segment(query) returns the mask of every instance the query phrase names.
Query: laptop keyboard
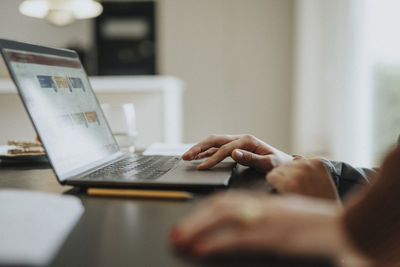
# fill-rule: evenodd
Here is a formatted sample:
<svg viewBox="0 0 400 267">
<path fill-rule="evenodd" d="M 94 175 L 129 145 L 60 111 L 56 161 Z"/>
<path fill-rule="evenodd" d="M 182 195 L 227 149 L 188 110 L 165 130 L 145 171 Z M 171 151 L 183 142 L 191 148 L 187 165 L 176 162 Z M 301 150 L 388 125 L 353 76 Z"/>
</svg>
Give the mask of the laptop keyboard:
<svg viewBox="0 0 400 267">
<path fill-rule="evenodd" d="M 118 179 L 129 180 L 153 180 L 158 178 L 162 175 L 167 172 L 171 169 L 176 166 L 180 159 L 179 157 L 171 156 L 155 156 L 157 155 L 150 156 L 136 155 L 132 155 L 98 170 L 81 178 L 87 180 L 98 180 L 113 179 L 120 180 Z"/>
</svg>

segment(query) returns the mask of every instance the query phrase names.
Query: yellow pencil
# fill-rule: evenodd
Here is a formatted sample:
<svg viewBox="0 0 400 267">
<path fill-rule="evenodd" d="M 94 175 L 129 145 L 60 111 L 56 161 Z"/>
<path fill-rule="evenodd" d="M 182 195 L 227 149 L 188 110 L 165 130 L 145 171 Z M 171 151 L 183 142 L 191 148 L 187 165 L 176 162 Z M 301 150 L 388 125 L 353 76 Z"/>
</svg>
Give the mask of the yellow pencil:
<svg viewBox="0 0 400 267">
<path fill-rule="evenodd" d="M 122 189 L 100 188 L 87 188 L 87 194 L 93 196 L 107 196 L 124 197 L 147 198 L 171 199 L 189 199 L 193 198 L 193 194 L 184 191 L 164 190 L 156 190 L 126 189 Z"/>
</svg>

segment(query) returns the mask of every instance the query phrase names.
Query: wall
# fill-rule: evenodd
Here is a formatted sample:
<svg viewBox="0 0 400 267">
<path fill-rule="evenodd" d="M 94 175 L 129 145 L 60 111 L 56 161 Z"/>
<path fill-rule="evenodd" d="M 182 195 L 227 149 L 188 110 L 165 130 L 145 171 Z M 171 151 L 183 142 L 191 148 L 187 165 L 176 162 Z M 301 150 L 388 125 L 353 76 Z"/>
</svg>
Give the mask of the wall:
<svg viewBox="0 0 400 267">
<path fill-rule="evenodd" d="M 366 31 L 364 18 L 365 0 L 335 0 L 297 0 L 296 5 L 296 42 L 294 99 L 293 128 L 293 150 L 304 155 L 324 156 L 331 159 L 344 161 L 359 166 L 369 166 L 371 162 L 370 131 L 371 131 L 371 106 L 370 79 L 368 71 L 370 54 L 367 49 L 368 44 L 364 38 Z"/>
<path fill-rule="evenodd" d="M 288 0 L 179 0 L 160 0 L 160 53 L 161 57 L 160 68 L 163 73 L 178 76 L 184 79 L 187 84 L 184 107 L 185 140 L 191 143 L 212 133 L 251 133 L 285 150 L 290 150 L 291 114 L 292 59 L 293 17 L 293 2 Z"/>
<path fill-rule="evenodd" d="M 176 75 L 186 82 L 184 109 L 184 141 L 194 142 L 213 133 L 251 133 L 290 153 L 291 147 L 290 142 L 292 103 L 291 96 L 292 88 L 293 8 L 294 4 L 291 0 L 159 0 L 158 4 L 159 74 Z M 80 21 L 66 27 L 58 28 L 45 22 L 18 14 L 17 7 L 21 1 L 13 0 L 1 0 L 0 5 L 0 37 L 9 38 L 55 46 L 80 45 L 89 48 L 92 38 L 91 30 L 93 25 L 91 21 Z"/>
</svg>

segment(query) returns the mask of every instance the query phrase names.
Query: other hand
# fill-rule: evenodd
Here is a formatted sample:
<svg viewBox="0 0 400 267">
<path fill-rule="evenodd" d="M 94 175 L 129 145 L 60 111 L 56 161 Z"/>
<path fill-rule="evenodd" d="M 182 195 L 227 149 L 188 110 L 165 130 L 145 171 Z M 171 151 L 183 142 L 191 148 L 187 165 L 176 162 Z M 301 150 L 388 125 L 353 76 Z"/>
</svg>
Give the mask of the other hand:
<svg viewBox="0 0 400 267">
<path fill-rule="evenodd" d="M 241 135 L 212 135 L 195 145 L 182 155 L 183 160 L 191 160 L 209 158 L 198 166 L 198 169 L 207 169 L 212 167 L 227 157 L 231 156 L 235 161 L 243 165 L 252 167 L 262 172 L 267 172 L 273 168 L 278 166 L 293 159 L 293 157 L 265 143 L 252 135 L 245 134 Z"/>
<path fill-rule="evenodd" d="M 273 253 L 296 256 L 317 256 L 328 257 L 338 260 L 343 265 L 352 266 L 358 258 L 358 255 L 349 243 L 340 222 L 340 207 L 329 201 L 318 201 L 303 197 L 285 196 L 287 197 L 260 195 L 242 192 L 229 192 L 223 194 L 219 194 L 203 202 L 196 210 L 173 227 L 170 233 L 171 244 L 176 248 L 184 252 L 197 256 L 207 256 L 213 254 L 241 251 L 246 252 Z"/>
<path fill-rule="evenodd" d="M 339 200 L 339 198 L 336 187 L 327 168 L 321 160 L 315 159 L 296 159 L 280 166 L 274 169 L 265 176 L 269 184 L 278 191 L 284 193 L 294 193 L 314 197 L 329 199 Z"/>
</svg>

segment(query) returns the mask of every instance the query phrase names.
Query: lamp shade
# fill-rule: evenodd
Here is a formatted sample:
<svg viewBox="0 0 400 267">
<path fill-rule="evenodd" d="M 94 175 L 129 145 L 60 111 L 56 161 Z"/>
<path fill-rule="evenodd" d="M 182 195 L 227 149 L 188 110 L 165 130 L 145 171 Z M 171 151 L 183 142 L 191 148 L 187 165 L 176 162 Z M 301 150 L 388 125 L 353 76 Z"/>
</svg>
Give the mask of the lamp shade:
<svg viewBox="0 0 400 267">
<path fill-rule="evenodd" d="M 68 25 L 77 19 L 86 19 L 96 17 L 102 13 L 103 9 L 101 4 L 93 0 L 26 0 L 20 4 L 19 11 L 23 14 L 31 17 L 47 19 L 51 23 L 60 26 Z"/>
</svg>

